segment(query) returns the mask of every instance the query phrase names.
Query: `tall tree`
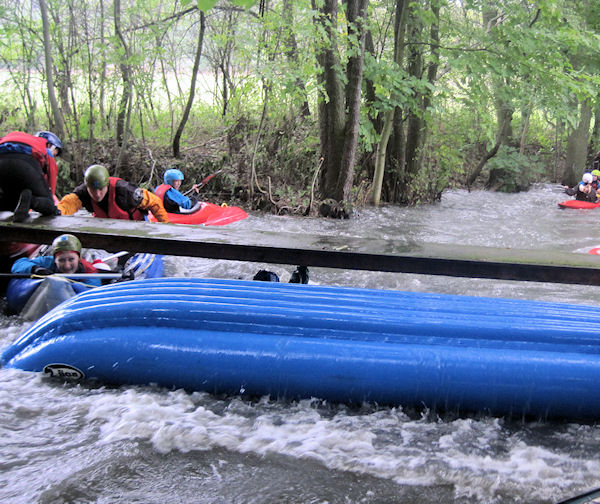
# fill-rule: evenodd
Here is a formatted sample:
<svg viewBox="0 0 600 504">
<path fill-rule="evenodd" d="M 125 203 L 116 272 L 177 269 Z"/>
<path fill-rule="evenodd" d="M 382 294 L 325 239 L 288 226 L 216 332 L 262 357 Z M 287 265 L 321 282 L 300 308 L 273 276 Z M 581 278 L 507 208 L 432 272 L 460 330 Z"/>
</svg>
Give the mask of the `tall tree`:
<svg viewBox="0 0 600 504">
<path fill-rule="evenodd" d="M 200 25 L 199 29 L 191 81 L 189 94 L 183 114 L 180 122 L 173 139 L 173 154 L 176 158 L 180 157 L 180 139 L 188 119 L 194 101 L 197 77 L 199 69 L 204 37 L 206 28 L 205 15 L 203 11 L 200 11 Z"/>
<path fill-rule="evenodd" d="M 375 167 L 373 181 L 373 204 L 377 207 L 380 203 L 387 156 L 387 146 L 393 129 L 396 110 L 401 114 L 402 112 L 396 104 L 399 101 L 403 101 L 401 94 L 403 94 L 401 90 L 391 89 L 389 92 L 390 98 L 388 106 L 384 113 L 384 120 L 380 138 L 377 145 Z M 406 0 L 395 0 L 394 40 L 393 61 L 398 70 L 402 67 L 404 56 L 406 21 L 408 6 Z M 396 73 L 400 73 L 397 69 Z M 389 75 L 388 71 L 385 75 Z"/>
<path fill-rule="evenodd" d="M 130 60 L 130 50 L 121 28 L 121 0 L 113 0 L 113 13 L 115 33 L 121 45 L 122 54 L 119 65 L 121 72 L 121 77 L 123 82 L 122 93 L 117 113 L 116 130 L 116 139 L 121 149 L 117 166 L 121 166 L 123 162 L 123 158 L 125 154 L 125 146 L 127 145 L 128 125 L 128 119 L 130 115 L 132 87 Z"/>
<path fill-rule="evenodd" d="M 327 35 L 325 43 L 318 55 L 321 72 L 320 77 L 323 83 L 326 96 L 321 97 L 319 104 L 319 117 L 322 155 L 324 159 L 320 189 L 323 197 L 333 199 L 341 203 L 349 203 L 353 180 L 358 138 L 358 129 L 360 117 L 360 104 L 363 69 L 368 0 L 348 0 L 345 5 L 348 35 L 348 51 L 346 69 L 342 72 L 337 21 L 338 17 L 338 0 L 326 0 L 320 10 L 318 21 Z"/>
<path fill-rule="evenodd" d="M 45 0 L 39 0 L 42 21 L 46 78 L 46 85 L 48 94 L 48 98 L 50 102 L 50 109 L 52 114 L 53 122 L 51 126 L 55 131 L 60 138 L 65 138 L 65 127 L 63 118 L 59 104 L 56 96 L 54 84 L 54 78 L 52 52 L 52 46 L 50 38 L 50 25 L 48 13 L 48 8 Z"/>
</svg>

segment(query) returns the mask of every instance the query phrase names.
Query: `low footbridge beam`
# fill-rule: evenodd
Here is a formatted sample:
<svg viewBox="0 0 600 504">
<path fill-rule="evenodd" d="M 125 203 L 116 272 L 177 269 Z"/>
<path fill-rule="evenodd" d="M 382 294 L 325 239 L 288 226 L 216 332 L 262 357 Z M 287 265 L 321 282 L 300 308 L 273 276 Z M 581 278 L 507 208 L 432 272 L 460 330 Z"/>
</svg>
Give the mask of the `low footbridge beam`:
<svg viewBox="0 0 600 504">
<path fill-rule="evenodd" d="M 20 242 L 46 244 L 62 233 L 72 233 L 78 236 L 84 247 L 103 249 L 112 252 L 123 250 L 168 255 L 332 268 L 402 273 L 589 285 L 600 285 L 600 256 L 564 251 L 549 251 L 407 242 L 400 240 L 381 240 L 352 237 L 248 230 L 233 226 L 207 227 L 91 218 L 86 216 L 43 217 L 36 214 L 25 223 L 13 223 L 11 212 L 0 212 L 0 242 Z"/>
</svg>

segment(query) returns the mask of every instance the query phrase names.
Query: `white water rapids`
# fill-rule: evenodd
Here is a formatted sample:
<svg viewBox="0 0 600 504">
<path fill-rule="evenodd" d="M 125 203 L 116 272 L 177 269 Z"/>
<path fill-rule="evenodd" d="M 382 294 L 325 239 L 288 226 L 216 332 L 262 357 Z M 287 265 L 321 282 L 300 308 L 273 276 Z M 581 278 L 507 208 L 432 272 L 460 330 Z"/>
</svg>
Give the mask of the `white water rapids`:
<svg viewBox="0 0 600 504">
<path fill-rule="evenodd" d="M 600 486 L 600 427 L 594 424 L 522 421 L 482 416 L 456 416 L 366 405 L 358 409 L 314 400 L 291 402 L 223 397 L 146 387 L 113 388 L 60 384 L 36 374 L 0 368 L 0 502 L 7 503 L 307 503 L 552 503 Z M 447 191 L 440 204 L 415 208 L 366 208 L 347 221 L 256 215 L 232 225 L 252 233 L 255 229 L 324 235 L 368 237 L 401 241 L 537 249 L 552 249 L 583 253 L 600 244 L 600 209 L 586 211 L 560 210 L 555 203 L 567 198 L 556 186 L 542 185 L 527 193 L 512 195 L 482 192 Z M 600 287 L 332 270 L 311 267 L 311 283 L 568 302 L 598 306 Z M 168 257 L 166 275 L 250 279 L 259 268 L 271 269 L 287 282 L 293 266 Z M 29 325 L 17 317 L 0 316 L 0 347 L 6 347 Z"/>
</svg>

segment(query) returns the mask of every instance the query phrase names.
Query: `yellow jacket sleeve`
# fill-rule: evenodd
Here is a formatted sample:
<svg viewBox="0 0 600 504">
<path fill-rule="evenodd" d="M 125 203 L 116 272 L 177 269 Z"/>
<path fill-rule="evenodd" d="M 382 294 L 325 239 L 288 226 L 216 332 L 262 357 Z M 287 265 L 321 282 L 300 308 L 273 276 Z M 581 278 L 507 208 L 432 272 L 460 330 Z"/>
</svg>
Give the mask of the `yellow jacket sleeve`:
<svg viewBox="0 0 600 504">
<path fill-rule="evenodd" d="M 64 196 L 59 202 L 56 206 L 60 210 L 62 215 L 72 215 L 82 208 L 83 204 L 79 198 L 75 193 L 71 193 Z"/>
<path fill-rule="evenodd" d="M 140 209 L 150 211 L 156 218 L 159 222 L 163 222 L 167 223 L 170 222 L 168 215 L 164 207 L 162 200 L 158 196 L 151 192 L 143 188 L 143 198 L 142 202 L 139 206 Z"/>
</svg>

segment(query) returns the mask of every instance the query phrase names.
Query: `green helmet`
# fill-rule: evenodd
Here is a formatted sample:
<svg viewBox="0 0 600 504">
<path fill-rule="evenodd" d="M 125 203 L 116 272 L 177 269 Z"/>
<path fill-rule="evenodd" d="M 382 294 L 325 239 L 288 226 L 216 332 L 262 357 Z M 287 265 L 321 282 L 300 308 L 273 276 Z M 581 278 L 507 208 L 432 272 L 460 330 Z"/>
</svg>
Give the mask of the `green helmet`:
<svg viewBox="0 0 600 504">
<path fill-rule="evenodd" d="M 599 177 L 600 177 L 600 170 L 593 170 L 592 169 L 591 174 L 596 176 Z"/>
<path fill-rule="evenodd" d="M 74 251 L 80 254 L 82 246 L 80 240 L 75 236 L 71 234 L 64 234 L 57 237 L 52 243 L 53 255 L 55 255 L 59 252 L 66 251 Z"/>
<path fill-rule="evenodd" d="M 85 172 L 84 177 L 84 181 L 86 186 L 92 189 L 101 189 L 109 185 L 109 172 L 103 165 L 95 164 L 88 167 Z"/>
</svg>

